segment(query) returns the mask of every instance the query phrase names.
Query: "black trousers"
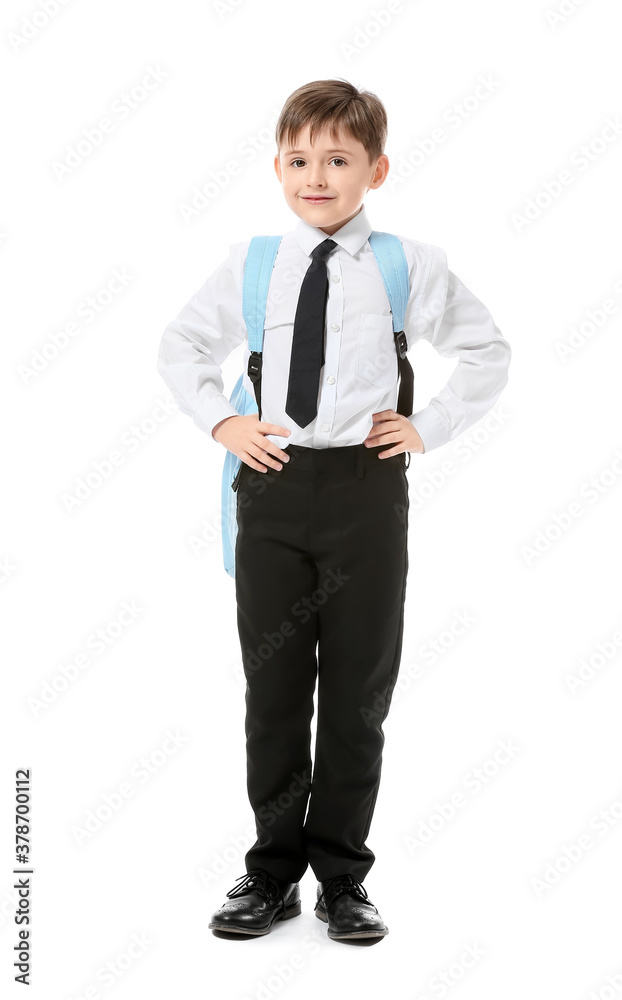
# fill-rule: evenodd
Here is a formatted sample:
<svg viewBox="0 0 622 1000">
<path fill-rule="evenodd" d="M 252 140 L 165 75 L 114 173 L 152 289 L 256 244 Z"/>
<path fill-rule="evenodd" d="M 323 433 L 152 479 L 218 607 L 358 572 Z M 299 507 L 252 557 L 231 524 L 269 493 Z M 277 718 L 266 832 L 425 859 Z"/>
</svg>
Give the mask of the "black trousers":
<svg viewBox="0 0 622 1000">
<path fill-rule="evenodd" d="M 405 453 L 380 460 L 377 455 L 389 445 L 367 448 L 363 445 L 320 449 L 288 445 L 289 463 L 261 474 L 243 462 L 237 493 L 236 592 L 238 628 L 246 681 L 247 792 L 255 815 L 257 840 L 245 856 L 246 870 L 263 867 L 281 881 L 299 881 L 309 864 L 319 882 L 347 872 L 362 882 L 376 858 L 366 843 L 379 788 L 384 738 L 382 724 L 388 713 L 400 665 L 407 570 L 408 490 Z M 313 770 L 310 731 L 317 682 L 317 724 Z"/>
</svg>

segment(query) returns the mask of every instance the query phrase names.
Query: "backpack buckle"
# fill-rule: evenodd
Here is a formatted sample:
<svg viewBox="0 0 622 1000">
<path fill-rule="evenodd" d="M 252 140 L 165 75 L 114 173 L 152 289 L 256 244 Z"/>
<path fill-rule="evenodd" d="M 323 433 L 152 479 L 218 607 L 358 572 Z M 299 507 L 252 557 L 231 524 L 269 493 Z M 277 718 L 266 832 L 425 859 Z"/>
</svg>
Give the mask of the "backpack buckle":
<svg viewBox="0 0 622 1000">
<path fill-rule="evenodd" d="M 250 380 L 255 384 L 261 376 L 262 364 L 262 354 L 257 352 L 252 352 L 250 355 L 248 365 L 248 375 Z"/>
<path fill-rule="evenodd" d="M 406 335 L 405 337 L 405 331 L 395 332 L 395 337 L 397 348 L 399 354 L 400 360 L 406 357 L 408 348 Z"/>
</svg>

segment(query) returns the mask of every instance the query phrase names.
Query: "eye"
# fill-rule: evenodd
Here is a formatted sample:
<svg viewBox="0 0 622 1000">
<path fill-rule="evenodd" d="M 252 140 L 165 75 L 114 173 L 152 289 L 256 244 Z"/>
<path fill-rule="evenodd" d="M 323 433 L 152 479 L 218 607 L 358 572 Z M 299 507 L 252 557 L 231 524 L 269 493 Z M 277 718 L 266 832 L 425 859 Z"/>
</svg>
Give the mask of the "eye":
<svg viewBox="0 0 622 1000">
<path fill-rule="evenodd" d="M 291 162 L 291 164 L 292 166 L 296 164 L 297 163 L 304 163 L 305 161 L 300 158 L 299 158 Z"/>
<path fill-rule="evenodd" d="M 331 161 L 329 162 L 333 162 L 334 160 L 338 160 L 342 163 L 345 164 L 345 160 L 342 159 L 344 158 L 338 157 L 333 157 Z"/>
</svg>

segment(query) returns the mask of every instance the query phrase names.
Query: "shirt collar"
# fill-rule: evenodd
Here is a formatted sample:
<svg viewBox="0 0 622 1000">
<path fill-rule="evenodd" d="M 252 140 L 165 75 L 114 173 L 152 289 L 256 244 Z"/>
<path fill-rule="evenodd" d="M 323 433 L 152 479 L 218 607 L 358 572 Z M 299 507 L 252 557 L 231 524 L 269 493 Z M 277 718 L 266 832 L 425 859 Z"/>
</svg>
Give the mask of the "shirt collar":
<svg viewBox="0 0 622 1000">
<path fill-rule="evenodd" d="M 356 215 L 330 237 L 341 247 L 346 250 L 352 255 L 356 254 L 364 245 L 373 231 L 367 217 L 364 203 Z M 315 248 L 327 238 L 327 234 L 319 228 L 309 224 L 300 218 L 294 229 L 294 236 L 305 254 L 310 255 Z"/>
</svg>

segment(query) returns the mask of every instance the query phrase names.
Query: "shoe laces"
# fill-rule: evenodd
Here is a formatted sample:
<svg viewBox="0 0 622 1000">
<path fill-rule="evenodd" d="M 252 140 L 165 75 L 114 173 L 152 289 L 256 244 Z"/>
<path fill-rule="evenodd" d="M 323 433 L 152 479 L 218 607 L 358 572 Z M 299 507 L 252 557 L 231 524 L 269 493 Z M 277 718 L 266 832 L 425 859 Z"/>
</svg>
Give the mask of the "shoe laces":
<svg viewBox="0 0 622 1000">
<path fill-rule="evenodd" d="M 269 905 L 273 905 L 280 896 L 281 908 L 285 915 L 286 911 L 284 897 L 280 885 L 265 869 L 253 869 L 235 881 L 239 884 L 225 894 L 231 899 L 255 891 L 267 901 Z"/>
<path fill-rule="evenodd" d="M 325 907 L 329 905 L 340 895 L 346 892 L 352 891 L 358 895 L 363 901 L 369 900 L 369 896 L 363 885 L 350 874 L 346 874 L 326 880 L 325 888 L 319 897 L 314 908 L 316 910 L 318 906 L 323 900 Z"/>
</svg>

